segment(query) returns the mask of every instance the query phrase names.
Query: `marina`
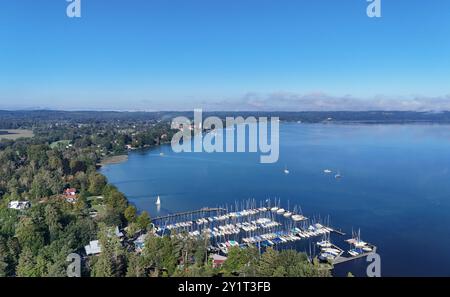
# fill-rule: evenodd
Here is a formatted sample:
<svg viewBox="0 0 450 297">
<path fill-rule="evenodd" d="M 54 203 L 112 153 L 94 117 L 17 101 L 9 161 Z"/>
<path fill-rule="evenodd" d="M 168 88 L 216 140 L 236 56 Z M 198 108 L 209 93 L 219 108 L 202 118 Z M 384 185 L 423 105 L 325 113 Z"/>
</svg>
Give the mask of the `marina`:
<svg viewBox="0 0 450 297">
<path fill-rule="evenodd" d="M 275 200 L 275 206 L 271 206 L 271 200 L 258 203 L 252 199 L 230 206 L 211 208 L 206 207 L 198 210 L 175 213 L 157 217 L 152 220 L 156 234 L 163 236 L 175 236 L 181 239 L 190 238 L 208 240 L 208 250 L 226 256 L 231 248 L 235 247 L 242 248 L 255 247 L 262 253 L 266 248 L 306 250 L 309 244 L 309 251 L 308 255 L 311 259 L 315 257 L 320 261 L 336 265 L 366 256 L 376 251 L 375 247 L 361 240 L 360 232 L 356 233 L 352 232 L 352 238 L 344 241 L 350 245 L 350 249 L 347 251 L 331 242 L 331 234 L 342 237 L 345 233 L 329 225 L 329 219 L 325 220 L 305 217 L 301 212 L 301 208 L 296 206 L 292 211 L 288 211 L 281 207 L 280 200 Z"/>
</svg>

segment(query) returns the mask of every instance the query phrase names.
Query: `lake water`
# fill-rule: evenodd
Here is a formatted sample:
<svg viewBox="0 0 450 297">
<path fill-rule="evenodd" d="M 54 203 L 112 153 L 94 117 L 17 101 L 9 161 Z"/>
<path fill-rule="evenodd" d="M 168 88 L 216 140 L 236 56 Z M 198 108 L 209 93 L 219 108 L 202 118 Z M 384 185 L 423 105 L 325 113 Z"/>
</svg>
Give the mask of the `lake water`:
<svg viewBox="0 0 450 297">
<path fill-rule="evenodd" d="M 131 153 L 127 162 L 106 166 L 100 170 L 117 186 L 139 210 L 146 210 L 153 216 L 180 211 L 225 205 L 252 198 L 263 201 L 268 198 L 279 198 L 283 207 L 301 205 L 304 214 L 309 217 L 330 215 L 332 225 L 342 229 L 348 234 L 360 227 L 362 239 L 376 245 L 381 258 L 381 271 L 383 276 L 450 276 L 450 126 L 438 125 L 358 125 L 300 124 L 293 123 L 280 125 L 280 160 L 274 164 L 260 164 L 258 153 L 173 153 L 170 146 L 162 146 L 156 149 Z M 336 275 L 342 275 L 350 271 L 363 276 L 367 265 L 364 258 L 336 267 Z M 323 174 L 326 167 L 342 174 L 342 179 L 335 179 L 333 174 Z M 160 211 L 156 210 L 155 201 L 158 194 L 161 198 L 162 203 Z M 286 166 L 291 172 L 287 175 L 283 173 Z"/>
</svg>

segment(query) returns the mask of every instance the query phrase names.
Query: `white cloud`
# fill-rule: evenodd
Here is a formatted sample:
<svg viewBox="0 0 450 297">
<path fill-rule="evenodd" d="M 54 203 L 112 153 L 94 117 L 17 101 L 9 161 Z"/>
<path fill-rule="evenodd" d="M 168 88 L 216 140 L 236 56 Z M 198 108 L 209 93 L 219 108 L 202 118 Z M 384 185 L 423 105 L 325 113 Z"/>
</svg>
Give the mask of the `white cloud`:
<svg viewBox="0 0 450 297">
<path fill-rule="evenodd" d="M 159 95 L 152 99 L 138 99 L 131 96 L 123 95 L 124 99 L 104 100 L 72 100 L 30 105 L 26 104 L 26 100 L 3 100 L 0 96 L 0 109 L 38 109 L 81 110 L 106 110 L 149 111 L 168 110 L 191 111 L 195 108 L 202 108 L 206 111 L 372 111 L 376 110 L 383 111 L 450 111 L 450 95 L 435 97 L 420 96 L 398 97 L 392 97 L 380 95 L 369 98 L 358 98 L 352 95 L 334 96 L 319 92 L 315 93 L 302 94 L 287 92 L 264 93 L 248 93 L 243 96 L 223 99 L 215 99 L 210 96 L 186 97 L 181 99 L 175 97 L 162 99 Z M 195 99 L 203 97 L 209 99 Z"/>
<path fill-rule="evenodd" d="M 322 93 L 300 94 L 285 92 L 278 92 L 269 94 L 247 93 L 242 98 L 225 100 L 214 102 L 202 102 L 204 109 L 213 110 L 244 110 L 267 111 L 372 111 L 376 110 L 395 111 L 450 111 L 450 95 L 438 97 L 425 97 L 421 96 L 401 97 L 389 97 L 380 95 L 370 98 L 357 98 L 350 95 L 342 96 L 333 96 Z"/>
</svg>

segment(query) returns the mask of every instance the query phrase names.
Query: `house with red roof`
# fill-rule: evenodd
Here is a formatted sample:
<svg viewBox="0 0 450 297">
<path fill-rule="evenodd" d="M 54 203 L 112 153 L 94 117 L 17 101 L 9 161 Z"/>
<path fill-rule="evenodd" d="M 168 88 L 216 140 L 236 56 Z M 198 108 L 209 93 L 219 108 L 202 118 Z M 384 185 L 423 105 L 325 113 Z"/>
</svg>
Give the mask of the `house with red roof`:
<svg viewBox="0 0 450 297">
<path fill-rule="evenodd" d="M 64 190 L 63 194 L 65 198 L 66 201 L 71 203 L 75 203 L 78 197 L 77 196 L 77 189 L 75 188 L 68 188 Z"/>
</svg>

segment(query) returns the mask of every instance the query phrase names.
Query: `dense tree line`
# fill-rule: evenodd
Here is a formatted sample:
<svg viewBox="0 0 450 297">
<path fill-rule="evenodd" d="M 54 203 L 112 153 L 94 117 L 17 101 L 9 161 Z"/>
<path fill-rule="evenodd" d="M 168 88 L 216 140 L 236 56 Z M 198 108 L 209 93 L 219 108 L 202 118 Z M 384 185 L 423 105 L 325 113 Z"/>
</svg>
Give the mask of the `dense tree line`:
<svg viewBox="0 0 450 297">
<path fill-rule="evenodd" d="M 55 124 L 60 125 L 71 125 L 75 127 L 81 123 L 97 127 L 103 127 L 111 125 L 148 127 L 149 125 L 169 120 L 178 116 L 184 116 L 193 119 L 193 112 L 172 112 L 168 111 L 162 112 L 122 112 L 100 111 L 54 111 L 48 110 L 26 111 L 4 111 L 0 110 L 0 129 L 34 128 L 43 127 L 49 127 L 54 128 Z M 221 118 L 241 116 L 246 117 L 250 116 L 259 117 L 278 117 L 283 121 L 299 121 L 306 123 L 336 122 L 345 123 L 422 123 L 450 123 L 450 112 L 446 111 L 438 112 L 392 111 L 232 111 L 222 111 L 220 112 L 203 112 L 203 117 L 213 116 L 217 116 Z"/>
</svg>

